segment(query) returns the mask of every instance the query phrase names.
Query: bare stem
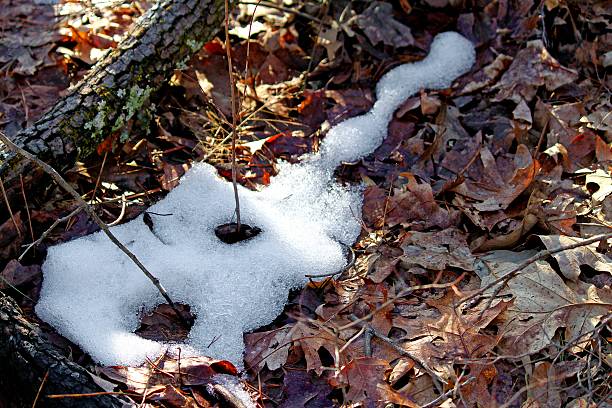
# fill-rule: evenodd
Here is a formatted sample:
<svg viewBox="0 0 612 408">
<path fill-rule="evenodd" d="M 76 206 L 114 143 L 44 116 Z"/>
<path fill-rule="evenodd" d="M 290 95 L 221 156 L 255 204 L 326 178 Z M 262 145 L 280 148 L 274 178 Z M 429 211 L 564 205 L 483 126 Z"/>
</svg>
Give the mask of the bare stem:
<svg viewBox="0 0 612 408">
<path fill-rule="evenodd" d="M 76 215 L 83 210 L 83 207 L 79 206 L 70 213 L 64 217 L 56 219 L 53 223 L 47 230 L 42 233 L 40 237 L 27 246 L 20 256 L 19 255 L 18 261 L 21 261 L 25 255 L 29 252 L 29 250 L 38 245 L 46 238 L 48 234 L 52 232 L 60 223 L 67 221 Z"/>
<path fill-rule="evenodd" d="M 239 200 L 237 181 L 236 138 L 237 140 L 237 114 L 236 109 L 237 101 L 235 91 L 235 86 L 233 76 L 233 69 L 229 33 L 229 4 L 228 0 L 225 0 L 225 19 L 224 23 L 225 35 L 225 42 L 228 64 L 228 69 L 230 85 L 232 118 L 232 181 L 235 201 L 236 225 L 236 232 L 239 233 L 241 228 L 240 203 Z"/>
<path fill-rule="evenodd" d="M 158 279 L 152 274 L 148 270 L 136 256 L 136 255 L 123 245 L 109 229 L 107 225 L 100 219 L 91 206 L 86 203 L 78 192 L 51 166 L 12 142 L 4 133 L 0 132 L 0 139 L 8 148 L 39 166 L 49 175 L 79 203 L 79 207 L 86 211 L 87 213 L 101 229 L 104 233 L 125 255 L 129 257 L 154 285 L 176 314 L 181 322 L 188 326 L 186 321 Z"/>
</svg>

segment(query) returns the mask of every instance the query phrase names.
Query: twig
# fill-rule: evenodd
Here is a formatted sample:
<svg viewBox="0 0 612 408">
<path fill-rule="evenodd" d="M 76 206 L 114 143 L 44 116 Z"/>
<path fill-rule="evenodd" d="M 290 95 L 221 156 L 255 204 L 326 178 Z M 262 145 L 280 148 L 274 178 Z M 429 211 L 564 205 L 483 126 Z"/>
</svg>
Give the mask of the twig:
<svg viewBox="0 0 612 408">
<path fill-rule="evenodd" d="M 45 231 L 41 235 L 38 239 L 29 244 L 20 256 L 19 255 L 18 261 L 21 261 L 31 248 L 40 244 L 47 236 L 54 229 L 61 223 L 66 221 L 77 215 L 80 211 L 84 210 L 82 206 L 79 206 L 69 214 L 61 218 L 55 220 L 51 226 Z"/>
<path fill-rule="evenodd" d="M 11 219 L 14 225 L 18 235 L 20 237 L 22 236 L 21 231 L 18 225 L 17 224 L 15 217 L 13 213 L 4 187 L 3 181 L 0 177 L 0 188 L 2 192 L 4 200 L 8 210 Z"/>
<path fill-rule="evenodd" d="M 457 284 L 465 277 L 466 273 L 462 273 L 457 279 L 452 282 L 443 284 L 439 284 L 435 283 L 433 284 L 419 285 L 406 288 L 401 291 L 395 296 L 389 299 L 385 302 L 376 308 L 375 310 L 361 318 L 358 319 L 336 329 L 339 332 L 354 327 L 362 322 L 370 319 L 377 313 L 388 306 L 393 303 L 398 299 L 409 294 L 410 293 L 417 290 L 436 289 L 441 289 L 450 287 Z"/>
<path fill-rule="evenodd" d="M 443 391 L 442 387 L 435 372 L 429 366 L 426 362 L 409 351 L 398 345 L 395 341 L 390 338 L 379 333 L 375 329 L 371 328 L 366 329 L 366 332 L 369 332 L 371 336 L 374 336 L 385 342 L 401 354 L 405 355 L 416 363 L 426 371 L 431 377 L 435 385 L 439 392 Z"/>
<path fill-rule="evenodd" d="M 28 218 L 28 222 L 30 233 L 32 240 L 34 240 L 34 232 L 33 230 L 31 216 L 27 199 L 25 192 L 24 184 L 23 179 L 23 177 L 20 173 L 19 177 L 20 177 L 21 190 L 24 201 L 24 207 L 25 205 L 26 213 Z"/>
<path fill-rule="evenodd" d="M 47 369 L 39 387 L 36 395 L 32 405 L 32 408 L 35 408 L 38 402 L 41 392 L 48 377 L 49 373 L 49 372 Z"/>
<path fill-rule="evenodd" d="M 46 398 L 53 399 L 76 398 L 85 398 L 101 396 L 108 395 L 113 395 L 128 396 L 137 397 L 141 395 L 134 393 L 129 393 L 121 391 L 101 391 L 103 392 L 98 392 L 78 394 L 51 394 L 46 396 Z"/>
<path fill-rule="evenodd" d="M 176 314 L 180 321 L 188 328 L 189 324 L 182 315 L 160 282 L 142 263 L 128 248 L 123 245 L 109 229 L 107 225 L 102 221 L 92 208 L 86 203 L 78 192 L 51 166 L 12 142 L 3 132 L 0 132 L 0 140 L 10 149 L 26 158 L 40 167 L 74 198 L 101 229 L 104 233 L 125 255 L 129 257 L 153 284 L 162 296 L 168 303 Z"/>
<path fill-rule="evenodd" d="M 228 62 L 228 69 L 230 85 L 232 119 L 232 180 L 235 202 L 236 224 L 236 233 L 240 233 L 241 227 L 240 205 L 237 184 L 237 173 L 236 150 L 237 128 L 237 118 L 236 105 L 237 101 L 235 91 L 235 86 L 233 78 L 233 70 L 229 32 L 229 4 L 228 0 L 225 0 L 225 20 L 224 24 L 225 34 L 226 50 Z"/>
<path fill-rule="evenodd" d="M 533 256 L 522 262 L 505 275 L 497 279 L 460 301 L 458 307 L 464 303 L 469 302 L 467 306 L 469 308 L 473 307 L 480 300 L 478 298 L 488 290 L 498 285 L 498 286 L 493 293 L 487 305 L 483 310 L 484 311 L 490 307 L 494 299 L 498 296 L 504 285 L 521 271 L 533 263 L 546 258 L 554 254 L 584 246 L 612 238 L 612 233 L 607 233 L 592 237 L 583 241 L 549 250 L 544 250 L 539 252 Z"/>
<path fill-rule="evenodd" d="M 255 5 L 254 10 L 253 8 L 253 13 L 250 17 L 248 34 L 246 51 L 245 68 L 243 76 L 245 80 L 246 86 L 248 86 L 250 82 L 249 79 L 249 70 L 250 52 L 250 48 L 251 40 L 250 42 L 252 27 L 258 7 L 262 0 L 258 0 Z M 251 87 L 254 94 L 257 94 L 255 87 L 254 80 L 251 84 Z"/>
<path fill-rule="evenodd" d="M 372 337 L 375 336 L 375 332 L 369 324 L 365 324 L 367 325 L 364 325 L 365 330 L 364 331 L 364 355 L 367 357 L 372 357 L 372 347 L 371 340 L 372 342 Z"/>
<path fill-rule="evenodd" d="M 22 296 L 27 299 L 33 302 L 35 301 L 20 290 L 14 285 L 1 275 L 0 276 L 0 281 L 4 282 L 7 286 L 14 290 Z"/>
<path fill-rule="evenodd" d="M 583 333 L 580 333 L 566 343 L 564 347 L 559 350 L 556 355 L 552 361 L 551 365 L 554 365 L 563 353 L 567 350 L 581 342 L 582 338 L 590 334 L 600 333 L 599 332 L 606 327 L 609 322 L 612 321 L 612 313 L 610 313 L 606 316 L 592 329 Z"/>
<path fill-rule="evenodd" d="M 224 386 L 220 384 L 216 384 L 212 387 L 215 393 L 215 394 L 221 402 L 224 402 L 228 407 L 235 408 L 246 408 L 246 405 L 236 396 L 232 393 Z"/>
<path fill-rule="evenodd" d="M 126 197 L 125 199 L 125 194 L 122 194 L 121 198 L 122 204 L 121 211 L 117 219 L 107 225 L 110 226 L 114 226 L 120 223 L 124 217 L 125 215 L 127 204 Z"/>
<path fill-rule="evenodd" d="M 322 24 L 329 25 L 324 22 L 318 18 L 291 8 L 281 6 L 267 2 L 262 2 L 261 0 L 256 2 L 254 1 L 241 1 L 238 3 L 245 5 L 251 5 L 260 6 L 264 7 L 278 10 L 284 12 L 294 14 L 301 17 L 305 18 L 317 23 Z"/>
<path fill-rule="evenodd" d="M 342 354 L 349 346 L 363 334 L 365 333 L 367 328 L 364 324 L 361 329 L 354 335 L 338 350 L 338 354 Z M 371 353 L 371 346 L 370 348 L 370 355 Z M 338 358 L 335 360 L 339 360 L 339 356 Z"/>
<path fill-rule="evenodd" d="M 102 175 L 105 165 L 107 159 L 108 151 L 106 151 L 103 157 L 98 176 L 97 177 L 93 192 L 92 191 L 92 196 L 90 201 L 93 203 L 95 200 L 96 193 L 100 183 Z"/>
<path fill-rule="evenodd" d="M 533 389 L 541 389 L 548 386 L 548 384 L 558 380 L 562 380 L 565 378 L 559 374 L 555 376 L 549 376 L 545 379 L 541 381 L 538 381 L 532 384 L 528 384 L 522 387 L 510 398 L 504 402 L 504 404 L 497 406 L 500 408 L 508 408 L 514 406 L 514 401 L 521 397 L 524 393 Z"/>
<path fill-rule="evenodd" d="M 435 399 L 424 405 L 420 408 L 426 408 L 433 407 L 447 398 L 451 395 L 455 393 L 456 389 L 458 389 L 472 382 L 477 378 L 473 376 L 469 376 L 464 382 L 460 383 L 457 384 L 457 386 L 450 389 L 439 396 Z"/>
</svg>

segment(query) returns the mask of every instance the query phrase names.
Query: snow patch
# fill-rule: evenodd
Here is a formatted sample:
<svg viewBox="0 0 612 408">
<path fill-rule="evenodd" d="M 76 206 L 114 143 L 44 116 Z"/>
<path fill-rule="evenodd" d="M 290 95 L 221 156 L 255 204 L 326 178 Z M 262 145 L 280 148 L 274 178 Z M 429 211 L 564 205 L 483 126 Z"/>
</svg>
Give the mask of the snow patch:
<svg viewBox="0 0 612 408">
<path fill-rule="evenodd" d="M 305 283 L 305 274 L 321 274 L 340 270 L 347 263 L 341 243 L 352 244 L 359 235 L 362 196 L 360 187 L 345 187 L 335 181 L 333 171 L 342 161 L 354 161 L 374 151 L 382 142 L 393 113 L 404 100 L 422 88 L 439 89 L 449 87 L 454 79 L 469 70 L 475 59 L 474 48 L 468 40 L 456 33 L 448 32 L 436 37 L 427 58 L 419 62 L 398 66 L 381 79 L 376 89 L 377 101 L 369 113 L 345 121 L 332 128 L 323 142 L 319 153 L 306 156 L 300 165 L 281 164 L 279 174 L 264 191 L 254 192 L 240 187 L 243 222 L 262 229 L 262 233 L 248 241 L 231 245 L 222 243 L 214 234 L 214 227 L 229 221 L 234 207 L 232 185 L 219 178 L 214 168 L 206 164 L 197 164 L 182 178 L 181 184 L 148 211 L 171 216 L 152 216 L 155 229 L 151 232 L 140 217 L 126 224 L 111 228 L 113 232 L 158 277 L 174 301 L 189 304 L 197 318 L 185 345 L 180 345 L 183 356 L 201 354 L 229 360 L 242 367 L 243 333 L 269 323 L 282 312 L 289 290 Z M 50 248 L 43 268 L 44 280 L 36 312 L 63 335 L 80 346 L 98 362 L 107 365 L 137 365 L 176 345 L 144 339 L 133 333 L 139 324 L 139 312 L 149 310 L 164 301 L 156 289 L 135 265 L 100 232 Z"/>
<path fill-rule="evenodd" d="M 246 388 L 243 382 L 238 378 L 234 376 L 226 374 L 217 374 L 212 378 L 213 382 L 222 386 L 226 388 L 233 395 L 241 401 L 243 405 L 247 408 L 257 408 L 257 404 L 256 404 Z M 211 386 L 211 393 L 214 394 L 214 390 Z"/>
</svg>

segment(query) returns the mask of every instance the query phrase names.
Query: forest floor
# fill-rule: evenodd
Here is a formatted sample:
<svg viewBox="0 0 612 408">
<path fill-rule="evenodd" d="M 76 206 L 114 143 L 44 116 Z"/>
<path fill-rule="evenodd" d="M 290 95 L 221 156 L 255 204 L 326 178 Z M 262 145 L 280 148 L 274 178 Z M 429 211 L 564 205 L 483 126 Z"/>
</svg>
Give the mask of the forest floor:
<svg viewBox="0 0 612 408">
<path fill-rule="evenodd" d="M 477 64 L 448 90 L 423 91 L 405 101 L 390 123 L 388 138 L 373 154 L 355 163 L 346 163 L 336 171 L 340 181 L 365 185 L 362 235 L 354 245 L 355 263 L 337 276 L 315 279 L 290 294 L 284 313 L 270 325 L 245 335 L 245 374 L 240 380 L 260 407 L 386 406 L 577 407 L 610 406 L 612 271 L 608 238 L 586 245 L 585 240 L 612 231 L 612 123 L 609 74 L 612 63 L 611 6 L 605 2 L 570 0 L 466 2 L 448 0 L 352 1 L 287 0 L 271 2 L 242 2 L 232 17 L 231 46 L 240 106 L 238 144 L 239 183 L 250 189 L 262 189 L 275 176 L 278 159 L 296 163 L 301 155 L 316 151 L 328 127 L 371 109 L 376 81 L 394 65 L 423 59 L 435 34 L 454 29 L 470 39 L 477 47 Z M 224 41 L 216 38 L 178 71 L 144 112 L 98 146 L 97 153 L 62 173 L 108 223 L 132 220 L 174 188 L 195 160 L 214 164 L 221 176 L 231 180 L 231 99 Z M 58 3 L 10 1 L 0 4 L 0 126 L 10 136 L 34 121 L 123 35 L 148 6 L 145 1 L 65 2 Z M 4 211 L 0 226 L 0 289 L 15 298 L 28 317 L 44 326 L 45 337 L 69 351 L 75 361 L 115 384 L 143 406 L 204 407 L 228 404 L 206 385 L 212 372 L 235 373 L 232 365 L 209 359 L 182 362 L 179 368 L 206 377 L 187 382 L 176 372 L 176 361 L 166 356 L 141 368 L 102 367 L 38 319 L 33 310 L 42 282 L 41 266 L 49 246 L 94 232 L 99 228 L 83 212 L 65 221 L 19 261 L 20 254 L 58 219 L 72 212 L 79 205 L 51 181 L 41 194 L 27 198 L 25 206 Z M 138 334 L 151 339 L 180 340 L 188 333 L 163 306 L 143 318 Z"/>
</svg>

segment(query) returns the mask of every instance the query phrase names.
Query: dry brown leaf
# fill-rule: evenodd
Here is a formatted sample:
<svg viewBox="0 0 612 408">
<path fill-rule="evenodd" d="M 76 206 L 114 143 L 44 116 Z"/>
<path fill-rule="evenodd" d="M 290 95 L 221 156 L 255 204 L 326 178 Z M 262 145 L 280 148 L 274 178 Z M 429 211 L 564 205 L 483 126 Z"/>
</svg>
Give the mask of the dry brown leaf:
<svg viewBox="0 0 612 408">
<path fill-rule="evenodd" d="M 166 385 L 170 384 L 199 385 L 208 383 L 211 377 L 216 374 L 224 374 L 237 375 L 237 370 L 230 362 L 206 357 L 182 357 L 180 362 L 176 359 L 165 356 L 154 368 L 145 366 L 144 367 L 112 366 L 99 368 L 99 372 L 103 374 L 113 382 L 125 385 L 129 391 L 141 394 L 153 386 Z"/>
<path fill-rule="evenodd" d="M 527 43 L 527 47 L 518 52 L 509 68 L 501 78 L 495 88 L 500 90 L 494 101 L 501 101 L 506 99 L 510 99 L 518 103 L 523 99 L 527 101 L 531 101 L 535 95 L 540 86 L 545 86 L 547 90 L 552 91 L 562 86 L 573 82 L 577 80 L 578 76 L 576 72 L 563 66 L 549 54 L 541 40 L 535 40 Z"/>
<path fill-rule="evenodd" d="M 244 335 L 245 345 L 246 345 L 244 358 L 247 368 L 257 371 L 261 370 L 264 366 L 273 371 L 283 366 L 287 360 L 291 343 L 291 326 L 284 326 L 282 328 L 270 331 L 249 333 Z"/>
<path fill-rule="evenodd" d="M 555 368 L 549 361 L 544 361 L 536 363 L 536 364 L 533 374 L 529 379 L 530 388 L 528 392 L 528 399 L 526 403 L 527 406 L 531 406 L 534 404 L 544 407 L 558 407 L 562 406 L 562 401 L 560 393 L 561 380 L 556 375 Z"/>
<path fill-rule="evenodd" d="M 401 224 L 405 226 L 409 226 L 414 230 L 422 230 L 435 226 L 441 228 L 447 228 L 456 225 L 459 219 L 459 212 L 452 209 L 443 209 L 435 200 L 431 186 L 428 184 L 418 184 L 413 177 L 409 177 L 409 182 L 401 189 L 394 190 L 394 195 L 390 198 L 386 220 L 386 224 L 390 226 Z"/>
<path fill-rule="evenodd" d="M 477 91 L 487 87 L 494 83 L 510 65 L 513 59 L 506 55 L 500 54 L 496 56 L 495 60 L 473 75 L 472 82 L 469 82 L 460 92 L 460 94 L 469 93 Z"/>
<path fill-rule="evenodd" d="M 597 252 L 597 243 L 588 246 L 584 246 L 560 252 L 552 255 L 559 265 L 560 271 L 566 278 L 577 282 L 581 272 L 581 266 L 589 266 L 597 271 L 612 273 L 612 260 L 605 255 Z M 543 242 L 547 249 L 552 250 L 560 247 L 574 244 L 583 241 L 583 239 L 558 235 L 552 235 L 546 236 L 542 235 L 538 235 L 539 239 Z"/>
<path fill-rule="evenodd" d="M 510 233 L 497 235 L 483 241 L 474 241 L 478 245 L 473 245 L 472 250 L 480 252 L 484 252 L 499 249 L 506 249 L 514 247 L 538 222 L 538 218 L 534 214 L 529 213 L 521 220 L 517 227 L 513 229 Z"/>
<path fill-rule="evenodd" d="M 455 228 L 449 228 L 442 231 L 429 233 L 413 232 L 408 233 L 402 240 L 401 247 L 405 253 L 401 258 L 403 265 L 417 264 L 427 269 L 436 270 L 443 270 L 449 267 L 453 267 L 472 272 L 473 268 L 474 259 L 467 245 L 466 236 L 459 230 Z"/>
<path fill-rule="evenodd" d="M 383 44 L 398 48 L 413 45 L 414 41 L 410 28 L 401 23 L 393 18 L 393 8 L 391 3 L 379 1 L 373 1 L 363 13 L 356 17 L 356 23 L 364 32 L 372 44 L 375 45 L 382 42 Z"/>
<path fill-rule="evenodd" d="M 596 288 L 587 291 L 587 295 L 581 295 L 564 283 L 563 279 L 545 261 L 537 261 L 524 268 L 515 278 L 509 280 L 506 288 L 501 291 L 500 296 L 513 296 L 513 306 L 506 312 L 501 332 L 502 340 L 500 345 L 504 353 L 513 354 L 536 353 L 550 344 L 557 330 L 562 327 L 566 328 L 566 338 L 572 338 L 593 328 L 605 313 L 609 312 L 611 305 L 600 300 Z M 492 281 L 504 276 L 517 265 L 534 255 L 535 251 L 512 252 L 508 251 L 494 251 L 480 258 L 482 262 L 476 270 L 482 280 L 481 287 L 488 285 Z"/>
<path fill-rule="evenodd" d="M 377 406 L 383 403 L 394 403 L 409 407 L 417 408 L 419 406 L 411 400 L 393 390 L 389 384 L 385 380 L 385 376 L 391 369 L 389 362 L 381 359 L 366 357 L 356 358 L 346 365 L 342 367 L 338 378 L 334 380 L 334 385 L 349 387 L 346 395 L 347 401 L 352 403 L 367 402 L 367 405 L 373 405 Z"/>
<path fill-rule="evenodd" d="M 480 160 L 475 163 L 481 165 L 480 172 L 475 168 L 470 174 L 470 178 L 451 190 L 465 197 L 478 201 L 472 205 L 476 210 L 489 212 L 506 209 L 533 181 L 539 166 L 538 162 L 534 161 L 527 146 L 520 144 L 511 160 L 496 159 L 486 147 L 480 150 Z M 506 169 L 505 165 L 509 165 Z"/>
<path fill-rule="evenodd" d="M 293 341 L 301 346 L 305 356 L 307 370 L 314 370 L 319 376 L 324 370 L 319 354 L 319 348 L 325 348 L 331 356 L 337 355 L 335 352 L 341 345 L 340 341 L 327 331 L 310 324 L 302 322 L 298 322 L 293 329 L 291 333 Z"/>
<path fill-rule="evenodd" d="M 16 287 L 33 281 L 37 278 L 42 277 L 40 265 L 23 266 L 19 261 L 12 259 L 6 265 L 0 274 L 0 290 L 4 290 L 10 287 Z"/>
</svg>

